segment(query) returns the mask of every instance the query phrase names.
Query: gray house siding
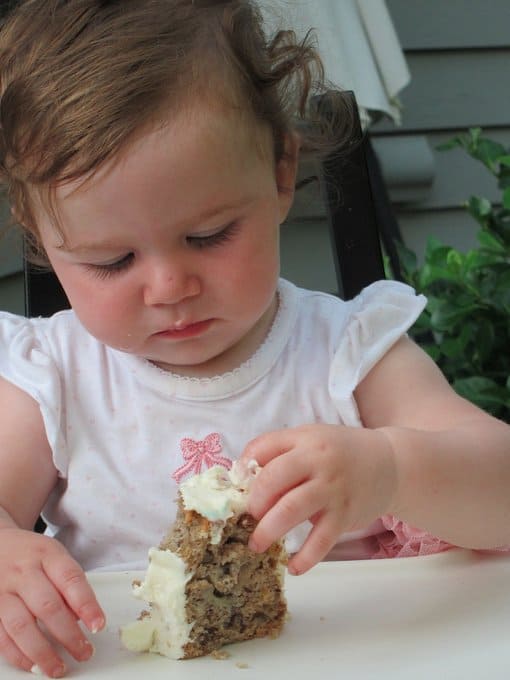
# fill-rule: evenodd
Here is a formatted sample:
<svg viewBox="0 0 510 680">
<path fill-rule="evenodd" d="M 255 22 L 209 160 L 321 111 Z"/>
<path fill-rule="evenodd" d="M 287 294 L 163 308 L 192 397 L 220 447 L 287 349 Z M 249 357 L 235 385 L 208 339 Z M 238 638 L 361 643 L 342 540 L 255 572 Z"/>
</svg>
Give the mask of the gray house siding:
<svg viewBox="0 0 510 680">
<path fill-rule="evenodd" d="M 386 0 L 406 57 L 411 74 L 411 82 L 401 94 L 403 124 L 399 127 L 386 120 L 375 123 L 371 128 L 372 143 L 379 158 L 397 219 L 406 243 L 422 257 L 429 236 L 433 235 L 462 250 L 468 250 L 475 242 L 476 226 L 461 205 L 473 193 L 497 201 L 498 191 L 489 173 L 459 150 L 439 152 L 437 146 L 468 127 L 482 127 L 485 135 L 510 147 L 510 1 L 503 0 Z M 307 236 L 307 249 L 301 252 L 301 260 L 296 261 L 297 243 L 287 247 L 295 259 L 287 262 L 284 250 L 283 267 L 309 285 L 319 285 L 331 290 L 335 287 L 334 268 L 327 257 L 323 268 L 310 269 L 310 252 L 316 259 L 324 252 L 319 240 L 326 238 L 319 196 L 311 187 L 299 197 L 292 216 L 302 235 L 306 225 L 314 234 Z M 284 245 L 295 237 L 289 224 Z"/>
<path fill-rule="evenodd" d="M 398 137 L 411 134 L 425 136 L 432 151 L 434 162 L 433 178 L 428 191 L 420 201 L 395 203 L 395 210 L 406 242 L 418 252 L 422 252 L 428 235 L 433 234 L 449 244 L 465 250 L 473 244 L 476 227 L 460 205 L 472 194 L 483 195 L 492 200 L 498 200 L 497 189 L 487 171 L 460 151 L 438 152 L 436 146 L 469 127 L 482 127 L 485 135 L 510 147 L 510 1 L 501 0 L 386 0 L 413 77 L 401 96 L 403 108 L 402 127 L 397 129 L 385 122 L 378 123 L 373 130 L 376 142 L 390 142 Z"/>
<path fill-rule="evenodd" d="M 475 244 L 477 227 L 461 206 L 471 194 L 483 195 L 492 200 L 498 200 L 497 187 L 487 171 L 459 150 L 439 152 L 437 146 L 470 127 L 482 127 L 485 135 L 510 147 L 510 1 L 503 0 L 386 0 L 411 73 L 411 82 L 401 94 L 402 110 L 402 125 L 398 127 L 385 119 L 376 123 L 370 129 L 371 139 L 381 165 L 395 213 L 405 242 L 422 257 L 429 235 L 434 235 L 450 245 L 465 251 Z M 288 226 L 283 231 L 283 269 L 305 284 L 335 290 L 334 266 L 325 253 L 327 234 L 320 197 L 313 186 L 299 194 Z M 325 261 L 313 271 L 306 266 L 322 257 Z"/>
<path fill-rule="evenodd" d="M 21 238 L 12 230 L 7 228 L 8 220 L 8 212 L 5 203 L 0 203 L 0 309 L 20 314 L 24 313 L 24 293 L 22 267 L 22 253 Z"/>
</svg>

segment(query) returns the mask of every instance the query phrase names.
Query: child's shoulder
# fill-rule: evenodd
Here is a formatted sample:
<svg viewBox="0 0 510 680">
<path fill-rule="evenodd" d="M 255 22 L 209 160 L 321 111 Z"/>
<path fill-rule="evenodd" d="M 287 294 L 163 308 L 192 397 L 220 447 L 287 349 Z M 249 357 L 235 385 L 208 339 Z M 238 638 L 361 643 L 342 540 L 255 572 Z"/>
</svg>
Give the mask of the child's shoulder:
<svg viewBox="0 0 510 680">
<path fill-rule="evenodd" d="M 400 282 L 382 280 L 371 284 L 365 288 L 353 299 L 346 301 L 334 295 L 323 292 L 307 290 L 288 284 L 295 311 L 296 319 L 292 334 L 295 339 L 304 343 L 313 342 L 331 350 L 334 354 L 347 343 L 352 353 L 352 347 L 356 347 L 361 351 L 372 351 L 374 345 L 386 345 L 392 342 L 406 332 L 419 316 L 426 304 L 426 298 L 422 295 L 417 295 L 413 288 Z"/>
<path fill-rule="evenodd" d="M 294 296 L 299 309 L 314 315 L 331 314 L 339 315 L 346 321 L 363 312 L 380 311 L 384 309 L 389 310 L 400 310 L 404 312 L 419 310 L 427 303 L 423 295 L 417 295 L 414 289 L 406 284 L 391 280 L 381 280 L 373 283 L 364 288 L 359 294 L 350 300 L 345 300 L 337 295 L 321 291 L 307 289 L 298 287 L 286 281 L 282 282 Z"/>
<path fill-rule="evenodd" d="M 6 311 L 0 311 L 0 329 L 5 332 L 7 330 L 33 332 L 33 333 L 42 332 L 50 333 L 59 331 L 84 331 L 75 314 L 71 309 L 60 311 L 49 317 L 27 317 Z"/>
<path fill-rule="evenodd" d="M 65 345 L 76 346 L 91 341 L 92 337 L 81 324 L 72 310 L 63 310 L 49 317 L 26 317 L 8 312 L 0 311 L 0 347 L 8 348 L 11 353 L 18 351 L 26 352 L 31 348 L 47 348 Z"/>
</svg>

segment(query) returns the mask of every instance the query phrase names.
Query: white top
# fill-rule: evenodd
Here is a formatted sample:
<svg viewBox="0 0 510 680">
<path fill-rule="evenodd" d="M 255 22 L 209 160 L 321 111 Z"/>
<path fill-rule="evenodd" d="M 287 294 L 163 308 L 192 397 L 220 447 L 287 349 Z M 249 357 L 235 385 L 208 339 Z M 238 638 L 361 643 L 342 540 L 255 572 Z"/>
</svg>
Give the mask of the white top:
<svg viewBox="0 0 510 680">
<path fill-rule="evenodd" d="M 0 374 L 33 397 L 39 403 L 59 480 L 42 513 L 53 533 L 85 568 L 134 569 L 145 568 L 148 547 L 158 545 L 175 515 L 176 481 L 199 469 L 238 458 L 249 441 L 262 432 L 316 422 L 361 426 L 353 391 L 370 369 L 415 321 L 427 302 L 408 286 L 390 280 L 372 284 L 348 303 L 326 293 L 305 291 L 282 279 L 279 285 L 279 308 L 272 329 L 256 353 L 236 370 L 210 379 L 185 378 L 165 372 L 143 359 L 110 348 L 97 341 L 81 325 L 73 311 L 63 311 L 50 318 L 28 319 L 0 312 Z M 304 525 L 289 536 L 289 551 L 297 550 L 308 530 Z M 374 525 L 363 532 L 343 537 L 344 542 L 385 529 Z"/>
</svg>

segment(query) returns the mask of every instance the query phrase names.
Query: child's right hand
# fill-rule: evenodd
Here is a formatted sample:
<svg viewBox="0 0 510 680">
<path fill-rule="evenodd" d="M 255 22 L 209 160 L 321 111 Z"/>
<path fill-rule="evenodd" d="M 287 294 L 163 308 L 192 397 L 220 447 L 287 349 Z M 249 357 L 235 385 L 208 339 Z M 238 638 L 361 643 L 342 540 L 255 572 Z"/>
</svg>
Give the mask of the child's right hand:
<svg viewBox="0 0 510 680">
<path fill-rule="evenodd" d="M 87 660 L 93 655 L 93 648 L 78 624 L 80 619 L 92 633 L 104 628 L 105 617 L 88 582 L 82 569 L 57 540 L 22 529 L 8 527 L 0 530 L 0 654 L 12 665 L 29 672 L 35 664 L 49 677 L 55 678 L 62 677 L 66 671 L 65 664 L 55 648 L 54 641 L 59 642 L 78 662 Z M 42 631 L 38 622 L 45 626 Z"/>
</svg>

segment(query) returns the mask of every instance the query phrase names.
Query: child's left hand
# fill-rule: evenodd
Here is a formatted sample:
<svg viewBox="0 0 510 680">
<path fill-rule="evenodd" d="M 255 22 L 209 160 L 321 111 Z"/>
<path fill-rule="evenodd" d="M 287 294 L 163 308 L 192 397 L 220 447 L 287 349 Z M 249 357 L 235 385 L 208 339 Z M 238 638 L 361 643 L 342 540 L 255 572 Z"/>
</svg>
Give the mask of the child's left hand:
<svg viewBox="0 0 510 680">
<path fill-rule="evenodd" d="M 397 489 L 397 478 L 392 448 L 384 433 L 376 430 L 321 424 L 313 424 L 264 434 L 251 441 L 243 452 L 242 460 L 246 462 L 254 458 L 262 469 L 253 484 L 248 510 L 259 522 L 251 537 L 250 548 L 261 553 L 291 529 L 307 519 L 313 524 L 313 528 L 300 550 L 289 561 L 289 571 L 294 574 L 304 573 L 326 556 L 343 532 L 361 528 L 390 511 Z"/>
</svg>

